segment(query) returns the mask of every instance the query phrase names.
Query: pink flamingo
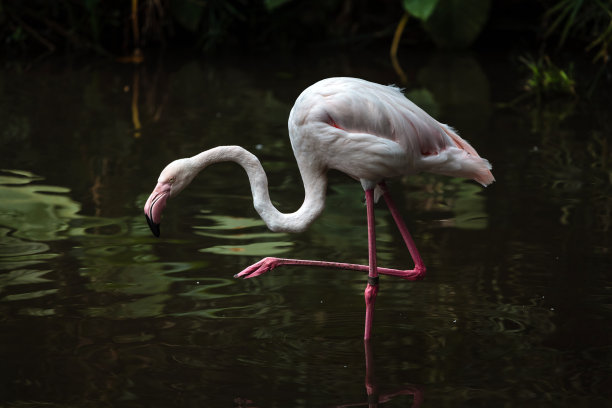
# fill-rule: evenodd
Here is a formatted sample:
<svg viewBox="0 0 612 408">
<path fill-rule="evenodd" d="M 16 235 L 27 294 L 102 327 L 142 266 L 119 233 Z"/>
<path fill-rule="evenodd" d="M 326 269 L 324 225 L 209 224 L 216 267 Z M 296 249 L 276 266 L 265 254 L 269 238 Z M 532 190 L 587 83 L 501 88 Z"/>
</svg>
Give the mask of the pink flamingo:
<svg viewBox="0 0 612 408">
<path fill-rule="evenodd" d="M 145 217 L 154 235 L 159 236 L 161 215 L 167 200 L 182 191 L 200 171 L 217 162 L 230 161 L 236 162 L 244 168 L 249 178 L 255 209 L 271 231 L 302 232 L 320 215 L 324 208 L 327 182 L 326 172 L 330 169 L 340 170 L 359 181 L 365 191 L 368 231 L 369 264 L 364 265 L 314 260 L 304 260 L 267 257 L 241 271 L 235 277 L 252 278 L 283 265 L 298 265 L 336 268 L 369 272 L 365 293 L 366 312 L 364 338 L 370 340 L 374 305 L 378 291 L 379 273 L 413 281 L 423 279 L 426 268 L 411 236 L 390 196 L 384 180 L 391 177 L 414 174 L 423 171 L 451 176 L 471 178 L 485 186 L 494 181 L 489 162 L 479 156 L 477 152 L 451 128 L 437 121 L 405 97 L 397 87 L 382 85 L 355 78 L 342 77 L 324 79 L 307 88 L 297 99 L 288 119 L 289 137 L 303 181 L 305 192 L 304 202 L 297 211 L 287 214 L 281 213 L 271 203 L 265 171 L 256 156 L 239 146 L 219 146 L 193 156 L 173 161 L 161 173 L 155 188 L 144 206 Z M 378 267 L 376 261 L 374 205 L 381 195 L 384 199 L 414 261 L 414 268 L 406 270 Z"/>
</svg>

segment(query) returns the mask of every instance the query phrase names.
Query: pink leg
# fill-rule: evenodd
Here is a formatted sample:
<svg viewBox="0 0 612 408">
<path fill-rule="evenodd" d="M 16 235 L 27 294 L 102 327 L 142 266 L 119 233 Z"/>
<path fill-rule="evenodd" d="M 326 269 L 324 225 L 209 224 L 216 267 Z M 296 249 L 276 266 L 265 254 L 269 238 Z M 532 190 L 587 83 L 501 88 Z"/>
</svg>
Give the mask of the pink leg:
<svg viewBox="0 0 612 408">
<path fill-rule="evenodd" d="M 378 274 L 396 276 L 407 280 L 414 281 L 423 279 L 426 271 L 423 261 L 409 232 L 393 201 L 392 200 L 384 183 L 379 183 L 384 192 L 383 196 L 410 253 L 415 264 L 415 269 L 404 270 L 376 267 Z M 284 265 L 305 266 L 311 266 L 370 272 L 370 266 L 366 265 L 355 264 L 314 260 L 307 260 L 267 257 L 248 267 L 233 277 L 252 278 L 261 275 L 271 270 Z"/>
<path fill-rule="evenodd" d="M 411 271 L 400 271 L 406 274 L 410 275 L 416 272 L 417 279 L 422 279 L 426 271 L 425 265 L 407 228 L 396 206 L 389 193 L 385 183 L 383 181 L 379 184 L 383 191 L 383 196 L 388 207 L 400 232 L 415 264 L 415 268 Z"/>
<path fill-rule="evenodd" d="M 369 258 L 368 281 L 364 294 L 366 306 L 366 314 L 365 323 L 364 340 L 369 340 L 370 338 L 375 302 L 379 287 L 379 280 L 377 268 L 376 257 L 375 221 L 374 212 L 374 190 L 365 190 L 367 212 L 368 234 L 368 246 Z"/>
<path fill-rule="evenodd" d="M 260 275 L 282 265 L 301 265 L 364 271 L 368 271 L 368 283 L 364 292 L 366 307 L 364 338 L 367 342 L 370 338 L 375 301 L 378 291 L 379 273 L 394 276 L 413 281 L 423 279 L 426 270 L 417 248 L 384 183 L 380 183 L 384 198 L 397 226 L 412 257 L 415 264 L 414 270 L 403 270 L 377 267 L 376 256 L 374 207 L 374 190 L 365 190 L 366 199 L 368 230 L 369 265 L 364 265 L 325 261 L 290 259 L 267 257 L 239 272 L 235 277 L 252 278 Z"/>
<path fill-rule="evenodd" d="M 375 362 L 373 354 L 372 345 L 370 341 L 364 341 L 366 368 L 365 386 L 368 397 L 368 407 L 378 406 L 393 399 L 394 397 L 402 395 L 413 395 L 413 408 L 419 408 L 422 404 L 424 399 L 422 387 L 412 385 L 406 385 L 402 388 L 394 392 L 386 393 L 381 395 L 379 392 L 379 388 L 376 379 L 375 366 Z M 365 404 L 348 404 L 338 407 L 349 407 L 361 405 L 367 405 Z"/>
<path fill-rule="evenodd" d="M 379 388 L 376 379 L 376 375 L 374 365 L 374 358 L 372 350 L 372 345 L 369 340 L 364 341 L 365 361 L 366 366 L 365 387 L 369 402 L 379 402 Z"/>
</svg>

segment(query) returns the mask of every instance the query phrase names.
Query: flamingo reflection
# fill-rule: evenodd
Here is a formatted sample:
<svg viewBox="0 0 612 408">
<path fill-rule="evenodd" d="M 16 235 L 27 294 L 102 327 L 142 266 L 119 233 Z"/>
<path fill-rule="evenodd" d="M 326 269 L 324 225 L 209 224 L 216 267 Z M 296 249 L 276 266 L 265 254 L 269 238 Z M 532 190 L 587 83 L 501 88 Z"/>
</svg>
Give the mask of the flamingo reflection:
<svg viewBox="0 0 612 408">
<path fill-rule="evenodd" d="M 345 404 L 334 406 L 336 408 L 340 408 L 366 406 L 370 408 L 374 408 L 399 396 L 412 395 L 413 399 L 412 408 L 420 408 L 424 399 L 424 393 L 421 386 L 408 384 L 397 390 L 392 392 L 388 392 L 381 394 L 379 388 L 376 378 L 373 352 L 371 342 L 365 339 L 364 346 L 366 365 L 365 386 L 368 398 L 366 402 L 361 402 Z"/>
<path fill-rule="evenodd" d="M 390 392 L 380 393 L 379 387 L 376 378 L 373 352 L 371 343 L 368 341 L 364 341 L 364 346 L 366 366 L 365 385 L 367 396 L 367 400 L 363 402 L 350 403 L 333 406 L 333 408 L 340 408 L 366 406 L 370 408 L 373 408 L 390 401 L 397 397 L 409 395 L 413 397 L 411 408 L 420 408 L 424 400 L 424 392 L 421 386 L 412 384 L 407 384 L 397 390 Z M 236 408 L 259 408 L 254 401 L 246 398 L 235 398 L 234 403 Z"/>
</svg>

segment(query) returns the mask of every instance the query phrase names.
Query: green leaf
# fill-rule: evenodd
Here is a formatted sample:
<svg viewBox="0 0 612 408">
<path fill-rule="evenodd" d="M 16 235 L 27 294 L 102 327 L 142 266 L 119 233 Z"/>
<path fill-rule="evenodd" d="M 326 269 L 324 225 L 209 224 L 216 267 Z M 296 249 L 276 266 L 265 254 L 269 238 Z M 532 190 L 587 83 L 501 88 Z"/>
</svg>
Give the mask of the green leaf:
<svg viewBox="0 0 612 408">
<path fill-rule="evenodd" d="M 437 118 L 440 114 L 440 109 L 438 105 L 432 92 L 424 88 L 414 89 L 406 93 L 406 96 L 413 102 L 430 115 Z"/>
<path fill-rule="evenodd" d="M 170 11 L 173 16 L 182 27 L 192 32 L 198 31 L 197 30 L 204 12 L 204 4 L 196 1 L 192 1 L 170 0 Z"/>
<path fill-rule="evenodd" d="M 403 0 L 403 6 L 405 10 L 411 15 L 425 22 L 431 15 L 435 9 L 437 4 L 438 4 L 439 0 Z"/>
<path fill-rule="evenodd" d="M 463 48 L 467 47 L 477 38 L 488 19 L 490 4 L 490 0 L 439 0 L 439 2 L 429 19 L 424 22 L 425 29 L 428 31 L 433 41 L 441 48 Z"/>
</svg>

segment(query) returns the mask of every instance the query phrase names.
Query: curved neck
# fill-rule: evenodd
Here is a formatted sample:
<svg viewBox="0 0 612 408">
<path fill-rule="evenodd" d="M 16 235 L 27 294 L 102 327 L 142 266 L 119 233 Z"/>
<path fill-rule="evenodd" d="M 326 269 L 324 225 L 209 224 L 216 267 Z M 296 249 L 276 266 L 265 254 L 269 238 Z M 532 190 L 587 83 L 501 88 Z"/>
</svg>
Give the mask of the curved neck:
<svg viewBox="0 0 612 408">
<path fill-rule="evenodd" d="M 286 214 L 282 213 L 275 208 L 270 199 L 268 187 L 268 180 L 262 165 L 255 155 L 239 146 L 219 146 L 201 153 L 191 158 L 196 171 L 201 171 L 209 165 L 220 162 L 230 161 L 238 163 L 247 173 L 252 191 L 254 207 L 271 231 L 298 232 L 304 231 L 320 214 L 324 209 L 327 180 L 326 175 L 323 171 L 319 171 L 300 165 L 300 170 L 305 190 L 305 199 L 300 208 L 295 212 Z"/>
</svg>

